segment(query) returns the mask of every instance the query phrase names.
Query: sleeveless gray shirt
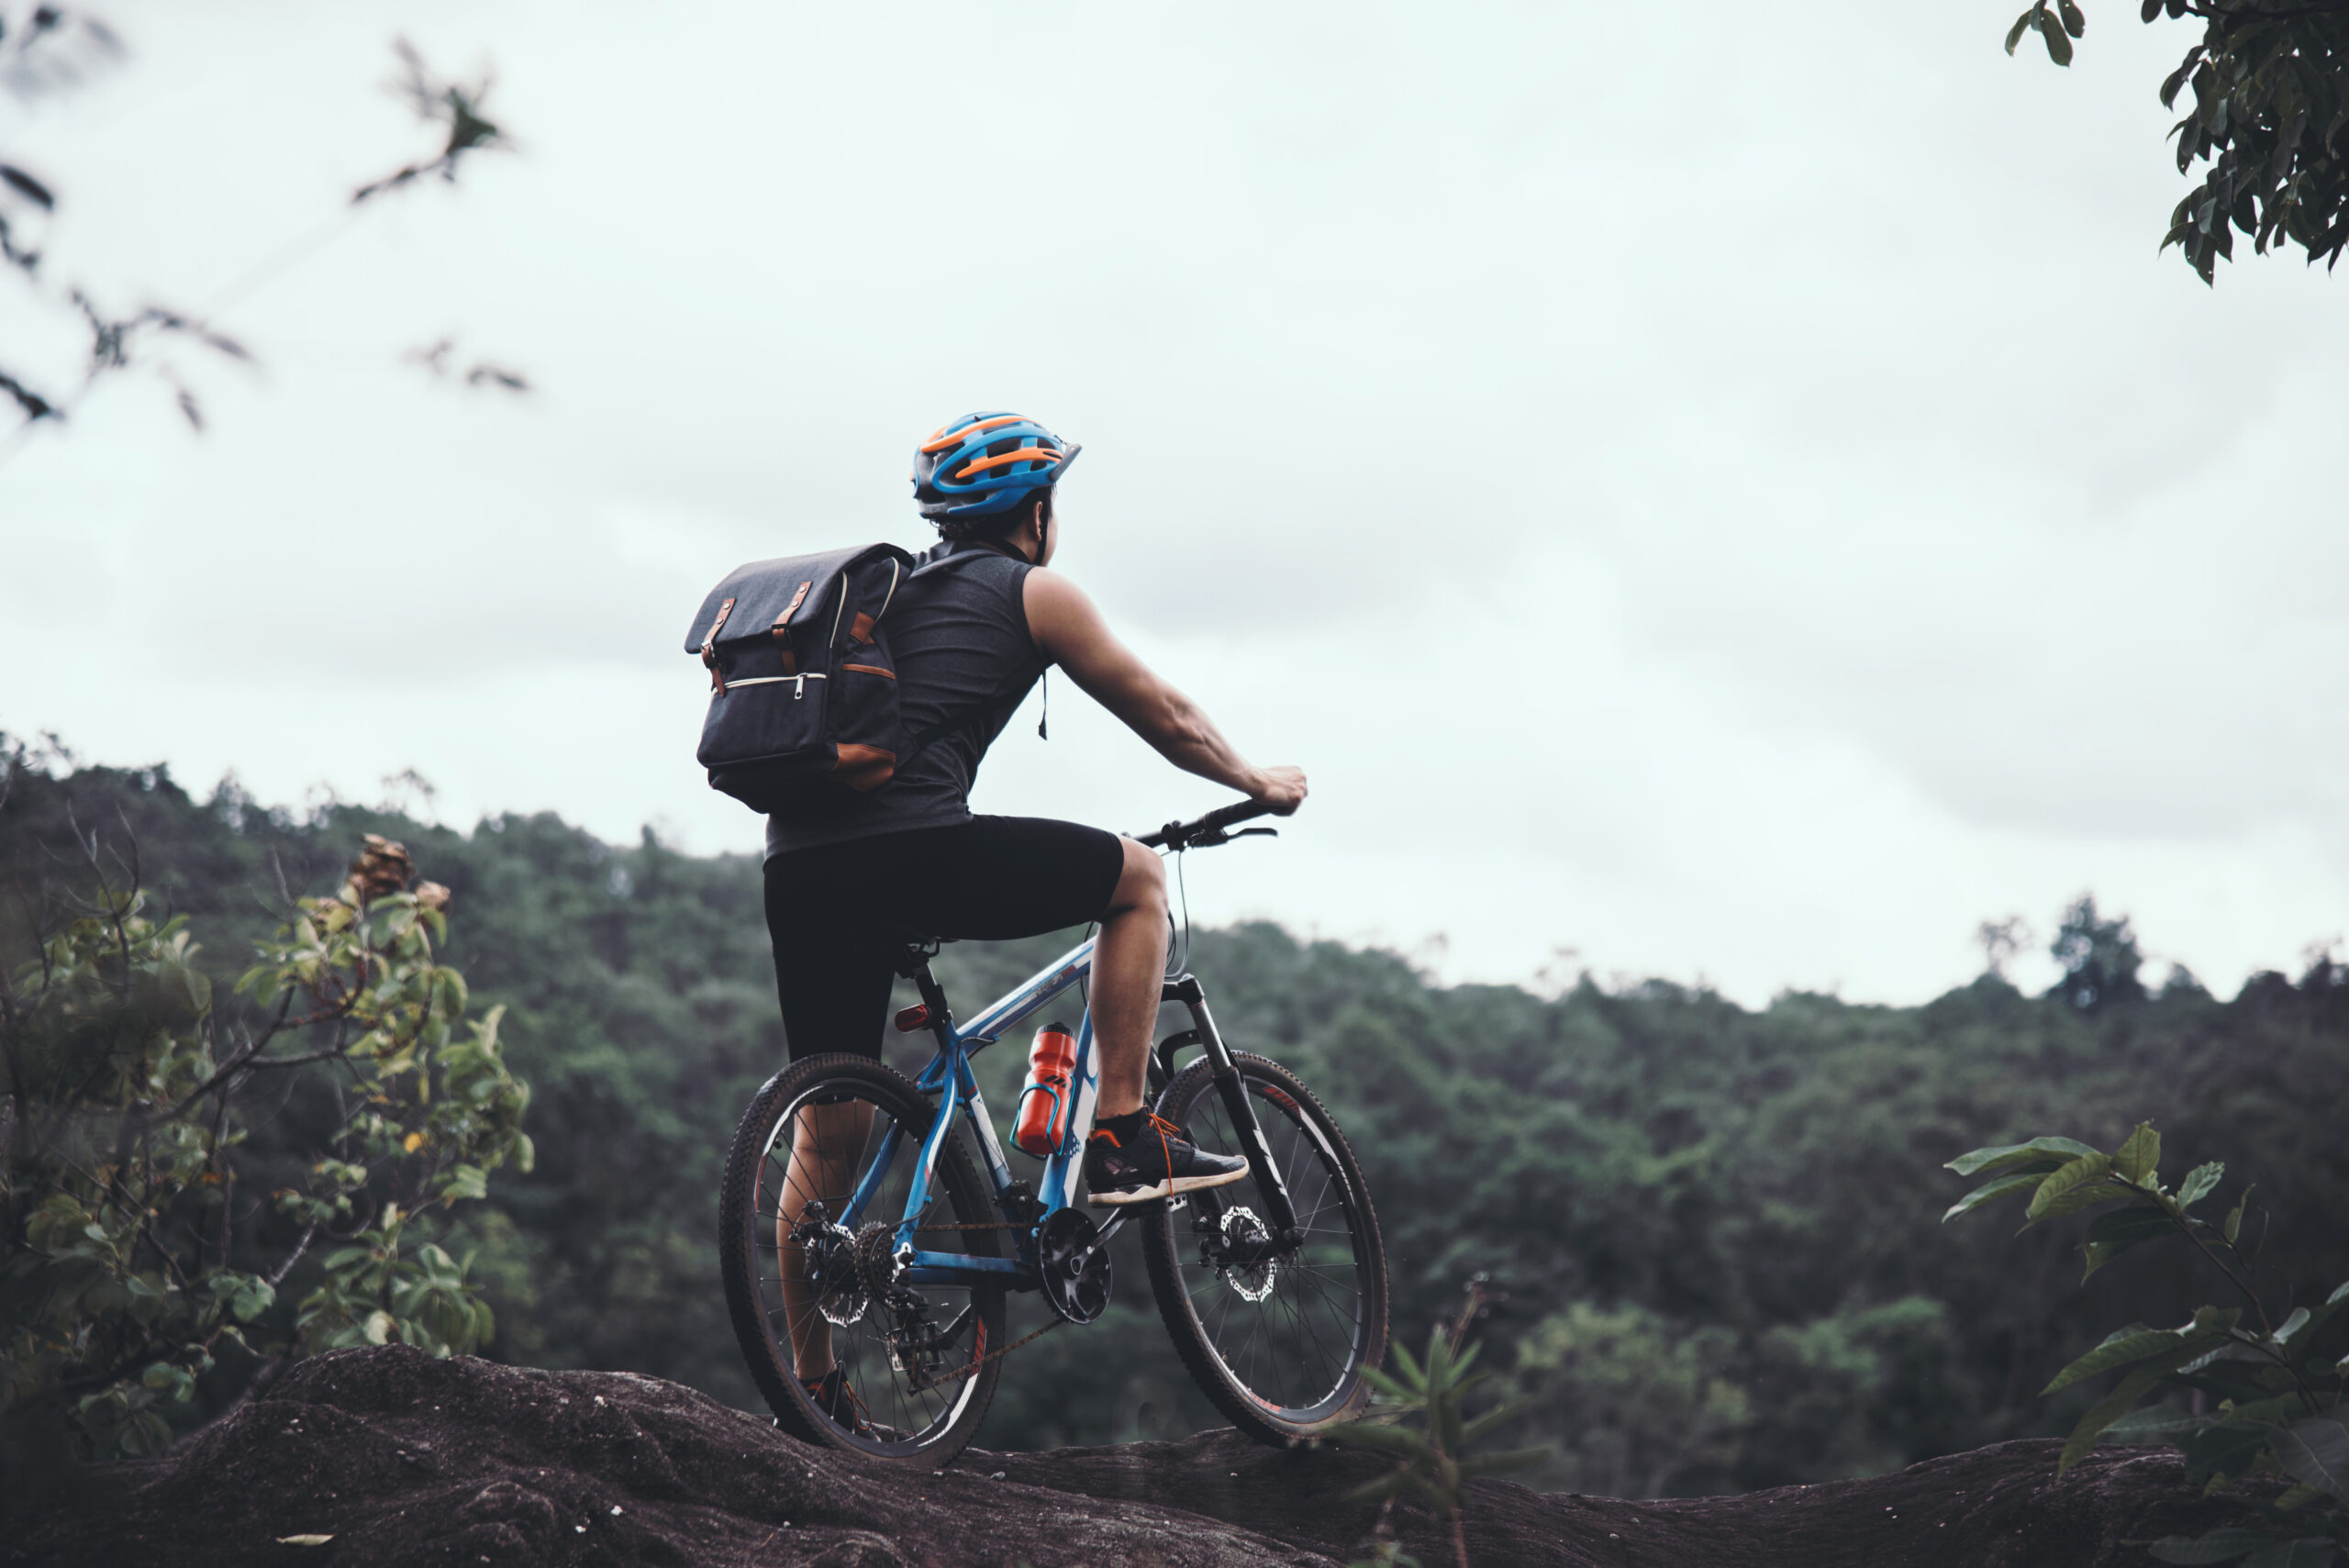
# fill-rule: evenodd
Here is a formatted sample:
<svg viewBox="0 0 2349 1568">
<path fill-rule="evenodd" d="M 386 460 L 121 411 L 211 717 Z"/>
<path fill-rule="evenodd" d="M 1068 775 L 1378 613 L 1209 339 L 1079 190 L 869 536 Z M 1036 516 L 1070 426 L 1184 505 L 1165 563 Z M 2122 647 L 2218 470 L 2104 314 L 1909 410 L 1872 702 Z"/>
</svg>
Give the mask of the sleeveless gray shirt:
<svg viewBox="0 0 2349 1568">
<path fill-rule="evenodd" d="M 1049 663 L 1030 636 L 1023 601 L 1029 563 L 979 544 L 940 545 L 916 558 L 920 566 L 953 554 L 968 558 L 907 581 L 886 617 L 907 732 L 918 735 L 957 714 L 979 710 L 903 761 L 890 782 L 865 796 L 844 792 L 819 806 L 768 817 L 766 856 L 890 833 L 959 824 L 972 819 L 967 799 L 981 759 Z"/>
</svg>

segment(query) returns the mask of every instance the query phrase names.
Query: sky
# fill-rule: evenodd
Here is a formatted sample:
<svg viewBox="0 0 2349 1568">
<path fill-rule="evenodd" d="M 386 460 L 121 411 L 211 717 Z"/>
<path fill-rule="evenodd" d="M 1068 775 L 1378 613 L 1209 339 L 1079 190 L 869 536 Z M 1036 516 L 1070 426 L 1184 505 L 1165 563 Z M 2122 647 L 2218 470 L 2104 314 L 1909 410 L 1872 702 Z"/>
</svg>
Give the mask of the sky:
<svg viewBox="0 0 2349 1568">
<path fill-rule="evenodd" d="M 1062 491 L 1062 569 L 1255 761 L 1304 765 L 1314 795 L 1281 837 L 1190 858 L 1191 914 L 1395 947 L 1446 980 L 1675 979 L 1757 1004 L 1787 988 L 1915 1003 L 1980 973 L 1979 923 L 2021 915 L 2044 941 L 2082 891 L 2220 993 L 2349 931 L 2348 534 L 2341 526 L 2349 283 L 2244 249 L 2210 290 L 2157 242 L 2182 192 L 2154 90 L 2190 34 L 2099 3 L 2072 70 L 1998 48 L 2016 0 L 1803 12 L 1725 0 L 1672 5 L 693 5 L 111 0 L 102 13 L 129 50 L 70 91 L 0 97 L 0 154 L 58 189 L 42 274 L 124 311 L 158 302 L 204 316 L 252 350 L 250 365 L 187 349 L 100 383 L 65 422 L 0 447 L 0 730 L 56 733 L 91 761 L 169 767 L 200 795 L 228 772 L 262 801 L 377 800 L 414 769 L 440 820 L 551 809 L 610 839 L 753 851 L 763 826 L 693 765 L 707 681 L 680 646 L 705 589 L 740 562 L 877 539 L 923 544 L 903 475 L 918 439 L 970 408 L 1019 408 L 1086 448 Z M 989 756 L 973 806 L 1138 830 L 1221 803 L 1056 680 L 1047 742 L 1026 709 Z M 446 74 L 495 73 L 484 107 L 516 145 L 353 209 L 351 189 L 437 149 L 387 85 L 401 37 Z M 71 314 L 0 277 L 0 368 L 70 391 L 87 341 Z M 510 366 L 527 395 L 434 374 L 417 352 L 447 339 L 447 366 Z M 2035 948 L 2010 973 L 2042 985 L 2054 970 Z M 158 367 L 202 400 L 198 435 Z"/>
</svg>

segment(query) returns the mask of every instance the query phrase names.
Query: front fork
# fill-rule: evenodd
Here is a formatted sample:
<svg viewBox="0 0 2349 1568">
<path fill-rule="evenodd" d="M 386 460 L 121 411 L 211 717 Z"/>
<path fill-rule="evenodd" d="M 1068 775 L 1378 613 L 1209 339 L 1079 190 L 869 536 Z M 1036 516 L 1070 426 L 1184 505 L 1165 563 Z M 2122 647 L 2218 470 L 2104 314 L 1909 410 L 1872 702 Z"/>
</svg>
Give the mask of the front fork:
<svg viewBox="0 0 2349 1568">
<path fill-rule="evenodd" d="M 1199 980 L 1186 972 L 1165 982 L 1161 1001 L 1184 1005 L 1190 1014 L 1193 1028 L 1170 1037 L 1157 1047 L 1153 1060 L 1153 1093 L 1161 1092 L 1173 1078 L 1174 1053 L 1189 1044 L 1203 1047 L 1216 1084 L 1267 1210 L 1266 1223 L 1283 1251 L 1294 1250 L 1303 1240 L 1289 1195 L 1262 1129 L 1244 1080 L 1213 1021 Z M 1219 1212 L 1221 1188 L 1209 1188 L 1191 1195 L 1195 1203 L 1208 1199 Z"/>
</svg>

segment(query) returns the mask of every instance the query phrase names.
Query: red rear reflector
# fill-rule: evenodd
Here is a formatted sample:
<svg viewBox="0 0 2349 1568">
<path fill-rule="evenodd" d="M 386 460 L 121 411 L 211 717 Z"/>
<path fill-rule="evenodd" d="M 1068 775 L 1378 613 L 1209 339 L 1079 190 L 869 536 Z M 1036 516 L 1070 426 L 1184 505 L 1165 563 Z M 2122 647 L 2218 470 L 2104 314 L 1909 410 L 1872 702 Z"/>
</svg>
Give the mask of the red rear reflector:
<svg viewBox="0 0 2349 1568">
<path fill-rule="evenodd" d="M 895 1015 L 895 1026 L 899 1032 L 909 1033 L 925 1026 L 930 1021 L 930 1014 L 926 1005 L 918 1004 L 901 1010 Z"/>
</svg>

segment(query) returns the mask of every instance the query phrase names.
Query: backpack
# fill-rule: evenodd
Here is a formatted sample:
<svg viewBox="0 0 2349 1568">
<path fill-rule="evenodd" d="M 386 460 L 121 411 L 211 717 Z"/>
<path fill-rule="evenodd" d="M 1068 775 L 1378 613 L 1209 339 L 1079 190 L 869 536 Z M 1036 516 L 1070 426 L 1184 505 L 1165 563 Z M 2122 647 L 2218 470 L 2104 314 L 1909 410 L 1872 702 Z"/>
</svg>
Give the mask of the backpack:
<svg viewBox="0 0 2349 1568">
<path fill-rule="evenodd" d="M 906 732 L 885 618 L 898 591 L 910 577 L 946 567 L 963 556 L 947 555 L 917 569 L 912 555 L 892 544 L 881 543 L 741 565 L 709 591 L 684 644 L 711 673 L 711 696 L 696 756 L 713 787 L 763 814 L 839 802 L 844 793 L 869 794 L 887 783 L 922 744 L 974 716 L 977 709 L 956 715 L 918 736 Z"/>
</svg>

